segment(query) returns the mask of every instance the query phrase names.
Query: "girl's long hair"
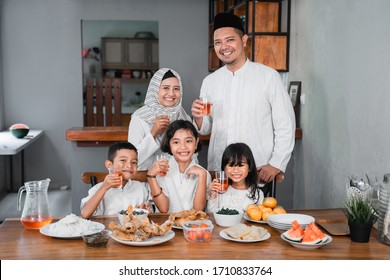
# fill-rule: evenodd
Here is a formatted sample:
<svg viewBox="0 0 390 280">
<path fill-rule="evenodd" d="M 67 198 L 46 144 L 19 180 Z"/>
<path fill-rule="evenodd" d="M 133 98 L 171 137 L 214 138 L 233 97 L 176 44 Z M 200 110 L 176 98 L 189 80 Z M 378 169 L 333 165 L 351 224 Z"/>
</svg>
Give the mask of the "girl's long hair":
<svg viewBox="0 0 390 280">
<path fill-rule="evenodd" d="M 225 170 L 225 167 L 228 165 L 232 167 L 241 165 L 245 159 L 249 167 L 249 171 L 248 175 L 245 179 L 246 186 L 250 191 L 248 197 L 257 203 L 260 196 L 259 194 L 261 190 L 260 189 L 257 183 L 257 170 L 256 165 L 253 154 L 250 148 L 247 144 L 243 143 L 235 143 L 229 145 L 225 150 L 222 157 L 221 170 Z M 229 184 L 231 185 L 232 181 L 229 177 Z"/>
</svg>

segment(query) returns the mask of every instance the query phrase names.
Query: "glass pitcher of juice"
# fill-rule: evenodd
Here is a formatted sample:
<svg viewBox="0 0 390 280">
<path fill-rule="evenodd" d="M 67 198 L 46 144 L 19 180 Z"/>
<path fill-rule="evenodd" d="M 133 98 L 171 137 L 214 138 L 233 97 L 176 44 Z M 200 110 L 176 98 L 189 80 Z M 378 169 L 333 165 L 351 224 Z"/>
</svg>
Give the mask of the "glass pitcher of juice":
<svg viewBox="0 0 390 280">
<path fill-rule="evenodd" d="M 48 193 L 47 193 L 50 181 L 50 179 L 44 179 L 46 180 L 25 182 L 24 186 L 20 187 L 18 194 L 17 208 L 20 212 L 22 203 L 21 204 L 22 196 L 23 192 L 26 192 L 26 196 L 24 204 L 23 211 L 21 217 L 21 222 L 25 228 L 30 229 L 39 229 L 44 226 L 52 222 L 52 218 L 49 207 L 48 198 Z"/>
</svg>

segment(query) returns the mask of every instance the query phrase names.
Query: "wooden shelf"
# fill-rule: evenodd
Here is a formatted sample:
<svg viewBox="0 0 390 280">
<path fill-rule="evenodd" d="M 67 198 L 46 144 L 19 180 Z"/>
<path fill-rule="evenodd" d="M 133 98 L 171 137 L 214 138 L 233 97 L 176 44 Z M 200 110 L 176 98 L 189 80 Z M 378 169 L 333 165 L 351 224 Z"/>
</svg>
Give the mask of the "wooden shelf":
<svg viewBox="0 0 390 280">
<path fill-rule="evenodd" d="M 128 137 L 128 127 L 124 126 L 114 126 L 110 127 L 72 127 L 66 131 L 66 140 L 76 142 L 78 147 L 103 147 L 110 146 L 112 143 L 120 141 L 127 141 Z M 297 128 L 295 134 L 295 139 L 302 139 L 302 132 L 301 128 Z M 207 143 L 210 139 L 210 135 L 201 135 L 200 140 Z"/>
</svg>

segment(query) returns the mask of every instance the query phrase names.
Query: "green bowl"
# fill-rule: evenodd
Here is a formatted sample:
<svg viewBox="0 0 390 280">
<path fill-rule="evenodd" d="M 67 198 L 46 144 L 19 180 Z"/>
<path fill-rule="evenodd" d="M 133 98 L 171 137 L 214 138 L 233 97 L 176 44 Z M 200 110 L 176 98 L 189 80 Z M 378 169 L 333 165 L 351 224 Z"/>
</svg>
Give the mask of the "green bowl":
<svg viewBox="0 0 390 280">
<path fill-rule="evenodd" d="M 28 128 L 18 128 L 14 129 L 11 129 L 11 133 L 17 138 L 23 138 L 28 134 L 29 130 Z"/>
</svg>

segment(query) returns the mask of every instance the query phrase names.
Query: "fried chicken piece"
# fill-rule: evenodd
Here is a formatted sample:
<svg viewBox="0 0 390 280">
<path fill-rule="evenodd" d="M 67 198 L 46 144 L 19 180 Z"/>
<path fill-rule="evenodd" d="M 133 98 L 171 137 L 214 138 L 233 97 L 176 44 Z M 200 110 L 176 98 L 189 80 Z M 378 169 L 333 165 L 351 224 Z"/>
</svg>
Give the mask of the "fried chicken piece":
<svg viewBox="0 0 390 280">
<path fill-rule="evenodd" d="M 184 210 L 180 212 L 176 213 L 172 213 L 169 217 L 169 220 L 173 222 L 175 224 L 173 225 L 180 226 L 180 228 L 185 221 L 200 220 L 207 219 L 208 217 L 206 213 L 200 210 L 196 210 L 193 209 L 189 210 Z"/>
<path fill-rule="evenodd" d="M 172 221 L 168 220 L 163 223 L 163 224 L 158 227 L 158 234 L 155 234 L 161 236 L 165 235 L 168 231 L 172 229 L 173 223 Z"/>
</svg>

